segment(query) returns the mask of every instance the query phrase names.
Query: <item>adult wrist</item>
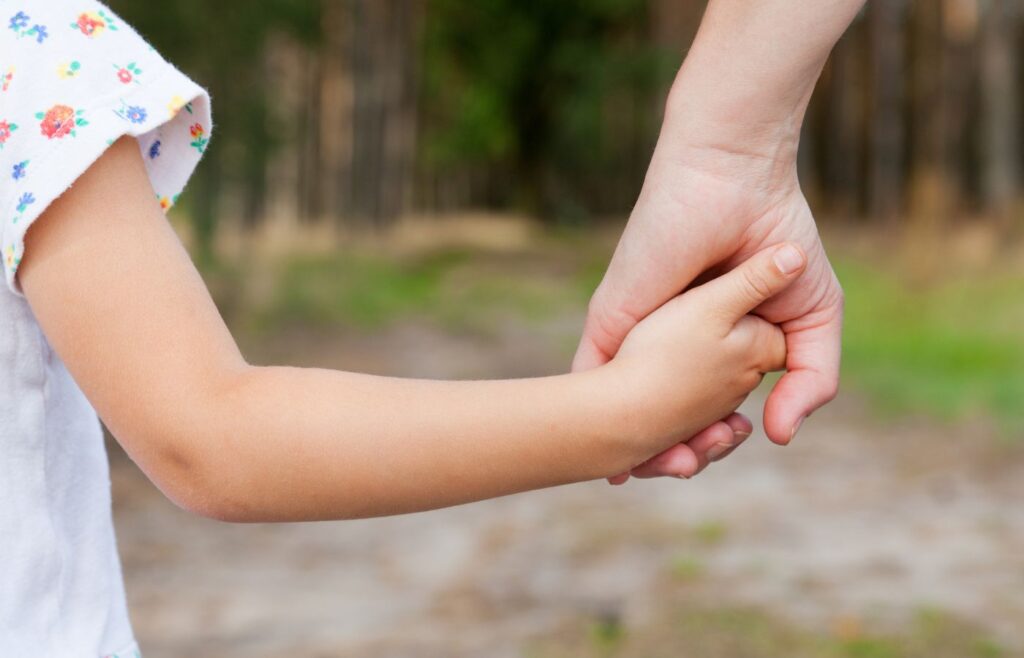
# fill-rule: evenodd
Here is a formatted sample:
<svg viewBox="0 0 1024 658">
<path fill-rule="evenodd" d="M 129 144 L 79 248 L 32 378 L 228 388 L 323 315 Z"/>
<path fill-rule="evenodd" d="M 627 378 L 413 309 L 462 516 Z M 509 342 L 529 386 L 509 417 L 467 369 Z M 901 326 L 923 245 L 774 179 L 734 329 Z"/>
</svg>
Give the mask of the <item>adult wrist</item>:
<svg viewBox="0 0 1024 658">
<path fill-rule="evenodd" d="M 794 103 L 763 98 L 759 93 L 711 83 L 703 72 L 689 73 L 685 66 L 673 84 L 668 97 L 659 147 L 675 163 L 687 158 L 700 163 L 702 168 L 718 166 L 730 177 L 739 171 L 748 172 L 753 167 L 774 180 L 795 175 L 801 125 L 806 107 L 804 102 Z"/>
</svg>

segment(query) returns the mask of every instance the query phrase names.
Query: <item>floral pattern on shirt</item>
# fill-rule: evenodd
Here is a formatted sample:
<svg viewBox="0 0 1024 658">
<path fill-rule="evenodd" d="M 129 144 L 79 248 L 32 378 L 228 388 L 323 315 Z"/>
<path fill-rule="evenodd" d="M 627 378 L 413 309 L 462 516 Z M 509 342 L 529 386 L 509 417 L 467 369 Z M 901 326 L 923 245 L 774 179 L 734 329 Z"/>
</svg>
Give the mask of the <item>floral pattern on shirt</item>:
<svg viewBox="0 0 1024 658">
<path fill-rule="evenodd" d="M 32 22 L 31 16 L 22 11 L 18 11 L 15 15 L 10 18 L 8 27 L 20 38 L 28 37 L 34 40 L 37 44 L 42 44 L 49 36 L 46 26 L 42 24 Z"/>
<path fill-rule="evenodd" d="M 78 75 L 81 69 L 80 61 L 74 60 L 69 62 L 65 62 L 58 65 L 57 70 L 58 77 L 63 80 L 71 79 Z"/>
<path fill-rule="evenodd" d="M 77 136 L 76 129 L 87 126 L 88 122 L 83 118 L 84 110 L 76 110 L 69 106 L 58 104 L 46 111 L 36 113 L 35 118 L 40 120 L 40 128 L 43 135 L 50 139 L 59 139 L 69 135 L 73 137 Z"/>
<path fill-rule="evenodd" d="M 208 100 L 203 90 L 172 68 L 157 52 L 98 0 L 40 2 L 0 0 L 0 11 L 10 9 L 0 16 L 0 180 L 7 181 L 0 188 L 0 248 L 9 284 L 22 255 L 24 230 L 56 196 L 54 170 L 83 157 L 94 158 L 126 133 L 137 137 L 160 207 L 166 210 L 173 206 L 187 177 L 210 143 Z M 89 45 L 87 41 L 103 41 L 101 51 Z M 201 97 L 203 105 L 201 114 L 192 104 Z M 161 172 L 174 173 L 166 183 Z M 88 164 L 82 164 L 75 172 L 80 173 Z M 67 24 L 66 31 L 53 28 Z M 58 152 L 43 157 L 53 148 Z"/>
<path fill-rule="evenodd" d="M 0 150 L 3 149 L 7 141 L 11 138 L 13 133 L 18 129 L 18 125 L 5 120 L 0 120 Z"/>
<path fill-rule="evenodd" d="M 142 73 L 142 69 L 138 67 L 134 61 L 124 66 L 113 65 L 118 79 L 123 84 L 129 84 L 133 83 L 138 84 L 141 82 L 137 79 Z"/>
<path fill-rule="evenodd" d="M 86 36 L 92 38 L 98 37 L 108 29 L 114 31 L 118 30 L 118 26 L 109 14 L 102 10 L 92 12 L 85 12 L 80 14 L 75 22 L 71 24 L 72 29 L 76 29 Z"/>
</svg>

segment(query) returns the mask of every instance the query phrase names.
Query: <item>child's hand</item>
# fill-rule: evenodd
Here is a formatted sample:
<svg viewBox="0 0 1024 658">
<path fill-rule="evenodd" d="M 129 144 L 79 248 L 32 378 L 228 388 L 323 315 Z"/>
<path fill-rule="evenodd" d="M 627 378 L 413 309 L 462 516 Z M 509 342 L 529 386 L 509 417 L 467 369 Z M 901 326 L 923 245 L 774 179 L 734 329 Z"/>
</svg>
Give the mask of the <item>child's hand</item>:
<svg viewBox="0 0 1024 658">
<path fill-rule="evenodd" d="M 689 438 L 705 427 L 730 414 L 760 382 L 765 372 L 783 368 L 786 355 L 784 335 L 779 327 L 749 313 L 764 302 L 779 293 L 799 277 L 807 261 L 802 251 L 793 244 L 786 243 L 759 252 L 729 273 L 674 298 L 643 320 L 630 332 L 612 363 L 614 370 L 626 373 L 626 398 L 635 406 L 634 424 L 648 440 L 644 448 L 646 458 Z"/>
</svg>

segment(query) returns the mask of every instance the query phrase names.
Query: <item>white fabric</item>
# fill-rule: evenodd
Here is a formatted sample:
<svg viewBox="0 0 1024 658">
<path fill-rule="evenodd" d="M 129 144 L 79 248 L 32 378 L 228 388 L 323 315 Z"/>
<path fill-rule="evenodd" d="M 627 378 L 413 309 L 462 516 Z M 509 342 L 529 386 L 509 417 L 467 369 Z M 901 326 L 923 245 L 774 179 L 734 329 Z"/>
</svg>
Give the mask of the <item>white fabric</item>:
<svg viewBox="0 0 1024 658">
<path fill-rule="evenodd" d="M 0 244 L 7 287 L 0 287 L 0 656 L 15 658 L 133 657 L 138 655 L 128 617 L 111 516 L 108 466 L 97 415 L 47 342 L 17 286 L 16 272 L 24 251 L 23 237 L 32 222 L 120 136 L 136 135 L 158 200 L 167 208 L 176 199 L 206 147 L 211 128 L 208 97 L 203 90 L 169 64 L 107 7 L 91 0 L 0 0 Z"/>
</svg>

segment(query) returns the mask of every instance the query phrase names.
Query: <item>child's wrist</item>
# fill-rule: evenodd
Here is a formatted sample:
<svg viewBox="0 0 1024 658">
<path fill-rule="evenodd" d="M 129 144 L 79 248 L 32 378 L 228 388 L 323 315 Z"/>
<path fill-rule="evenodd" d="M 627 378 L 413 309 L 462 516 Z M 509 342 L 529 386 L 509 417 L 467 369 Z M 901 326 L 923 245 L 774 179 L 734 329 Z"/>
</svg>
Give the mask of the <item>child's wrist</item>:
<svg viewBox="0 0 1024 658">
<path fill-rule="evenodd" d="M 667 433 L 664 413 L 655 406 L 657 401 L 650 391 L 650 376 L 641 372 L 627 359 L 616 359 L 592 371 L 597 383 L 602 410 L 595 418 L 602 453 L 607 456 L 600 477 L 611 476 L 629 469 L 646 460 L 664 446 L 660 445 Z"/>
</svg>

